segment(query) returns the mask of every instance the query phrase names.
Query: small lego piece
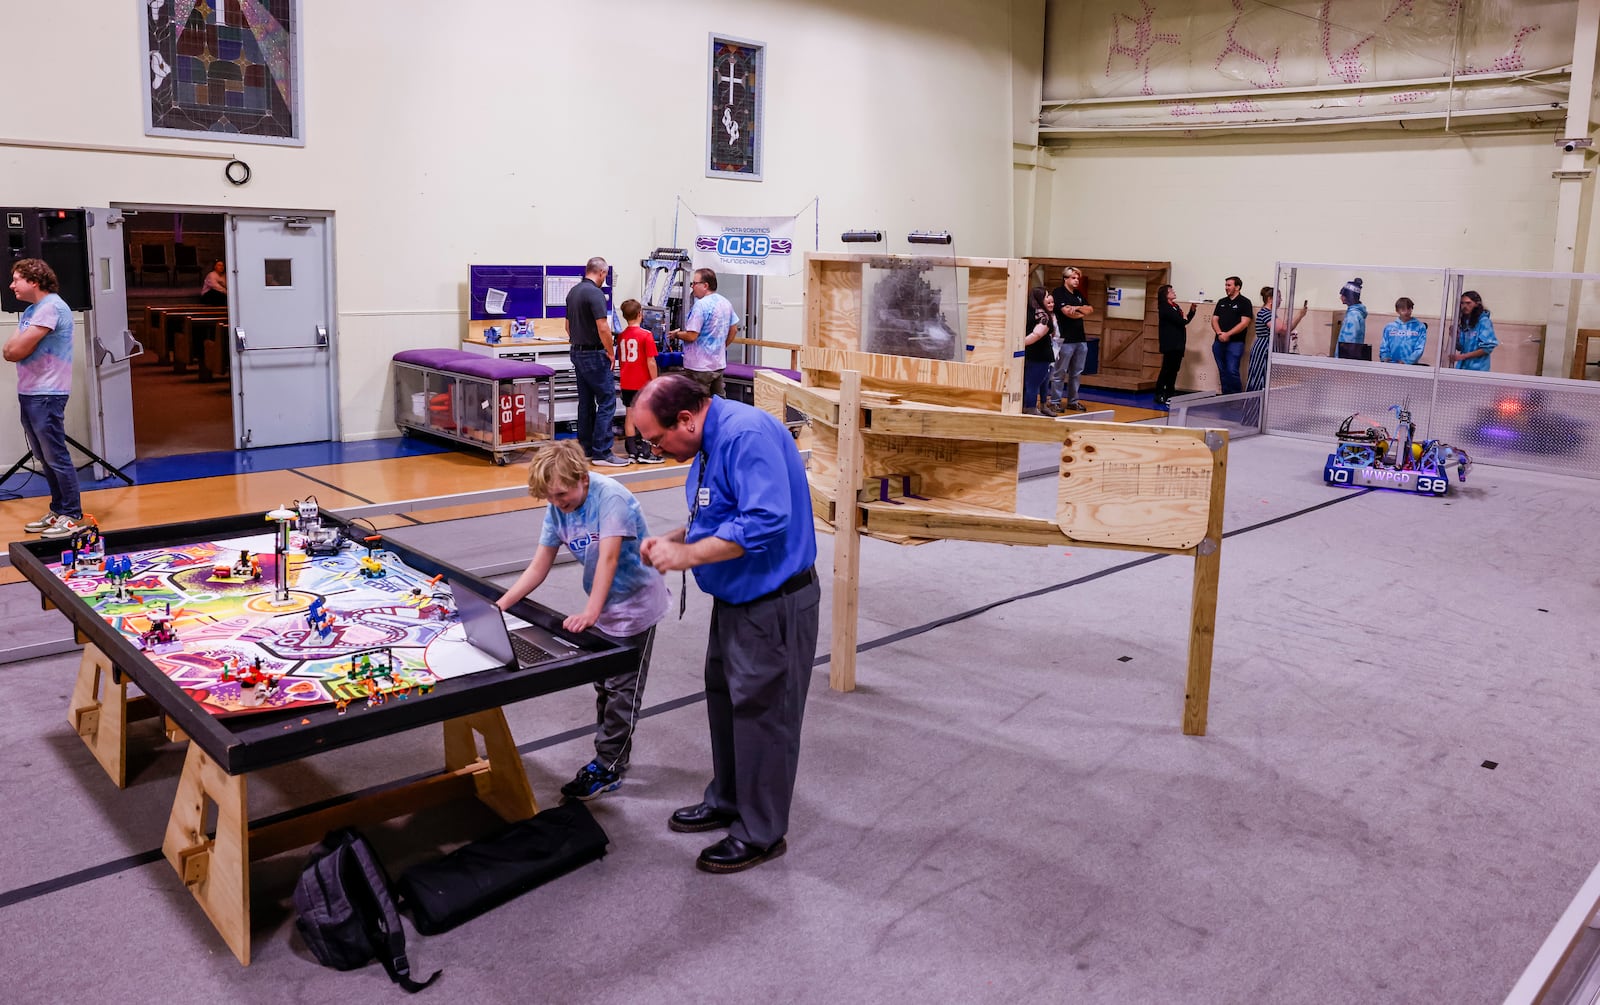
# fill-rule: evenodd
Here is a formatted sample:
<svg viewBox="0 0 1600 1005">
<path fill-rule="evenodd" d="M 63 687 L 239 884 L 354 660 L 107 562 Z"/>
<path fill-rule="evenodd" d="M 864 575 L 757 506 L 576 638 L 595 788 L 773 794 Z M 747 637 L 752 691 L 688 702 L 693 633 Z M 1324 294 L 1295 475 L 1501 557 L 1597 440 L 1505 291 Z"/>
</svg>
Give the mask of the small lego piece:
<svg viewBox="0 0 1600 1005">
<path fill-rule="evenodd" d="M 219 581 L 236 583 L 253 581 L 259 579 L 261 574 L 259 557 L 250 553 L 247 549 L 242 549 L 231 563 L 220 561 L 214 564 L 211 577 L 212 581 Z"/>
<path fill-rule="evenodd" d="M 166 653 L 183 649 L 182 643 L 178 640 L 174 626 L 174 617 L 169 601 L 165 606 L 165 611 L 147 611 L 146 616 L 150 626 L 140 635 L 139 644 L 142 650 L 157 653 Z"/>
<path fill-rule="evenodd" d="M 256 657 L 252 667 L 240 670 L 236 658 L 230 658 L 222 673 L 218 679 L 222 681 L 237 681 L 240 689 L 240 703 L 248 707 L 261 707 L 270 699 L 281 676 L 268 673 L 263 670 L 260 657 Z"/>
<path fill-rule="evenodd" d="M 82 523 L 69 539 L 62 554 L 61 563 L 62 570 L 69 576 L 97 573 L 104 571 L 105 548 L 97 522 L 91 514 L 85 514 Z"/>
<path fill-rule="evenodd" d="M 327 610 L 325 604 L 325 598 L 318 597 L 313 600 L 306 613 L 306 623 L 308 628 L 316 632 L 320 638 L 326 640 L 331 636 L 334 623 L 332 612 Z"/>
<path fill-rule="evenodd" d="M 126 604 L 131 602 L 128 583 L 132 576 L 132 565 L 130 556 L 109 556 L 105 561 L 105 575 L 108 583 L 114 588 L 116 602 Z"/>
</svg>

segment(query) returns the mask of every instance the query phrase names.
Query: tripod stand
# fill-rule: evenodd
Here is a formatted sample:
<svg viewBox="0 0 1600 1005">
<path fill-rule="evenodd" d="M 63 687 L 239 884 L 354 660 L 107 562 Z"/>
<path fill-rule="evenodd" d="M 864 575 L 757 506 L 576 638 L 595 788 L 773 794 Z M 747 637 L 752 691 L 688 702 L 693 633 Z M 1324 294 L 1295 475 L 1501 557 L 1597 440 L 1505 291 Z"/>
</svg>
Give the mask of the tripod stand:
<svg viewBox="0 0 1600 1005">
<path fill-rule="evenodd" d="M 117 467 L 111 464 L 69 435 L 64 436 L 68 444 L 89 457 L 93 463 L 98 464 L 120 480 L 130 486 L 134 485 L 133 479 Z M 0 478 L 0 485 L 9 480 L 14 474 L 23 469 L 34 456 L 31 451 L 26 451 Z"/>
</svg>

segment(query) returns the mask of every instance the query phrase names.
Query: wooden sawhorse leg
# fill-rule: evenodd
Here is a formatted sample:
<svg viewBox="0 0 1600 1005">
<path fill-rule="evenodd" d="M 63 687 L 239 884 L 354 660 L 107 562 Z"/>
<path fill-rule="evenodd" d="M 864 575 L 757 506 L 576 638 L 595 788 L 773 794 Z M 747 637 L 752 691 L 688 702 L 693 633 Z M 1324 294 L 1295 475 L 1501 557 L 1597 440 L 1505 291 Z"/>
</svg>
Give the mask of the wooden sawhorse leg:
<svg viewBox="0 0 1600 1005">
<path fill-rule="evenodd" d="M 346 803 L 254 829 L 249 828 L 246 775 L 230 776 L 196 744 L 190 744 L 161 850 L 242 965 L 250 964 L 249 862 L 320 841 L 331 829 L 371 824 L 474 796 L 507 821 L 523 820 L 538 812 L 530 784 L 501 709 L 494 708 L 443 723 L 446 769 L 439 774 Z M 207 832 L 207 803 L 218 806 L 215 835 Z M 482 737 L 485 755 L 480 758 L 474 733 Z"/>
<path fill-rule="evenodd" d="M 161 849 L 241 964 L 249 965 L 250 943 L 248 862 L 250 846 L 246 793 L 246 775 L 230 776 L 196 744 L 190 743 Z M 215 836 L 207 832 L 207 803 L 215 803 L 218 808 Z"/>
<path fill-rule="evenodd" d="M 91 753 L 119 788 L 126 787 L 126 731 L 129 722 L 159 714 L 153 703 L 140 695 L 130 699 L 127 694 L 128 682 L 115 669 L 109 658 L 93 644 L 84 645 L 80 667 L 69 704 L 68 722 L 85 743 Z"/>
</svg>

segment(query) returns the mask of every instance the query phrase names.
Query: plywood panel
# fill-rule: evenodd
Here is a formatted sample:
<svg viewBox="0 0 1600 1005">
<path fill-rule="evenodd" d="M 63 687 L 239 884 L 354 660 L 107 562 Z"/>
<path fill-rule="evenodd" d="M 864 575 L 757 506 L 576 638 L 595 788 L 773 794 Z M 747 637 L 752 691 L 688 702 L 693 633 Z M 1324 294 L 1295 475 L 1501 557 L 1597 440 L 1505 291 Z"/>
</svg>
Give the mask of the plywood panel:
<svg viewBox="0 0 1600 1005">
<path fill-rule="evenodd" d="M 842 350 L 859 350 L 863 311 L 863 269 L 860 262 L 852 260 L 839 261 L 807 255 L 808 276 L 805 294 L 806 326 L 806 345 Z"/>
<path fill-rule="evenodd" d="M 864 485 L 875 485 L 874 478 L 910 474 L 920 476 L 923 495 L 933 498 L 957 501 L 996 510 L 1016 510 L 1019 446 L 1015 443 L 877 435 L 867 431 L 863 437 L 865 442 Z"/>
<path fill-rule="evenodd" d="M 1207 532 L 1215 458 L 1203 431 L 1149 426 L 1136 432 L 1108 424 L 1076 424 L 1063 444 L 1056 523 L 1073 540 L 1183 549 L 1196 547 Z"/>
</svg>

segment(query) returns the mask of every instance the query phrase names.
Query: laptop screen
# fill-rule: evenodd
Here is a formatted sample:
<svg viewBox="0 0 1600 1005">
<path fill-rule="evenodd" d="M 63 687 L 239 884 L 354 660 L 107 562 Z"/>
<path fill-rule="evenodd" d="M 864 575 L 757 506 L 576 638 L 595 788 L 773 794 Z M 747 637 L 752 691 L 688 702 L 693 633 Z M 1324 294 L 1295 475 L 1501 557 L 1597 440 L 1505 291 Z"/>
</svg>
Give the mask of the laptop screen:
<svg viewBox="0 0 1600 1005">
<path fill-rule="evenodd" d="M 495 603 L 462 586 L 452 586 L 452 591 L 468 642 L 502 664 L 515 665 L 515 658 L 503 614 Z"/>
</svg>

